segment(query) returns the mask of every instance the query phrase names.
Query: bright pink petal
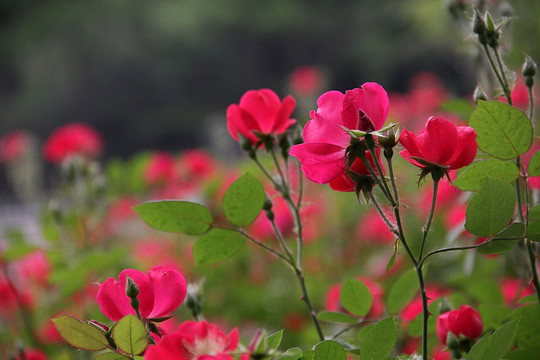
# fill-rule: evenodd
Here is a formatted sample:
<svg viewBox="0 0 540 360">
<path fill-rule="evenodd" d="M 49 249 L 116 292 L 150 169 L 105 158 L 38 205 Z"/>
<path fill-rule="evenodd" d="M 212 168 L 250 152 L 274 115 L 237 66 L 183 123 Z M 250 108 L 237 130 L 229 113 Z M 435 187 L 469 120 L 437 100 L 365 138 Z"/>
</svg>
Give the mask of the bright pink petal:
<svg viewBox="0 0 540 360">
<path fill-rule="evenodd" d="M 388 96 L 383 87 L 376 83 L 369 82 L 362 85 L 362 87 L 350 90 L 346 92 L 343 102 L 343 109 L 342 113 L 343 121 L 343 125 L 349 129 L 357 129 L 358 110 L 362 110 L 371 120 L 376 130 L 382 128 L 387 118 L 389 107 L 389 101 Z M 368 129 L 358 129 L 361 130 L 370 130 Z"/>
<path fill-rule="evenodd" d="M 283 101 L 280 106 L 279 110 L 275 118 L 275 122 L 272 125 L 270 132 L 274 134 L 281 134 L 285 132 L 288 128 L 296 122 L 294 119 L 290 119 L 293 110 L 296 105 L 296 103 L 293 97 L 289 95 L 289 96 L 285 97 Z"/>
<path fill-rule="evenodd" d="M 423 158 L 435 164 L 447 165 L 456 148 L 458 137 L 457 127 L 449 121 L 440 118 L 432 117 L 427 121 L 425 132 L 417 137 L 417 141 L 422 153 Z"/>
<path fill-rule="evenodd" d="M 164 317 L 169 315 L 183 303 L 187 293 L 187 284 L 185 279 L 180 272 L 171 269 L 167 269 L 161 266 L 157 266 L 150 270 L 148 273 L 153 289 L 154 295 L 155 296 L 153 309 L 147 317 L 152 318 Z"/>
<path fill-rule="evenodd" d="M 310 116 L 313 121 L 320 122 L 337 125 L 344 125 L 342 121 L 341 116 L 343 104 L 344 94 L 338 91 L 332 90 L 334 91 L 329 91 L 323 94 L 318 98 L 317 103 L 318 108 L 317 111 L 311 111 Z"/>
<path fill-rule="evenodd" d="M 281 105 L 280 100 L 276 93 L 269 89 L 263 89 L 259 90 L 250 90 L 243 95 L 238 106 L 246 111 L 258 122 L 258 126 L 263 133 L 271 133 L 278 111 Z"/>
<path fill-rule="evenodd" d="M 449 312 L 441 314 L 437 319 L 436 326 L 437 335 L 440 341 L 443 345 L 446 345 L 447 336 L 448 332 L 448 318 Z"/>
<path fill-rule="evenodd" d="M 399 138 L 399 142 L 404 146 L 409 156 L 422 157 L 422 154 L 418 146 L 416 137 L 414 133 L 410 132 L 406 129 L 403 129 Z"/>
<path fill-rule="evenodd" d="M 99 285 L 99 288 L 96 296 L 96 300 L 100 307 L 101 312 L 108 318 L 113 321 L 117 321 L 126 315 L 135 313 L 131 306 L 129 298 L 125 295 L 125 286 L 122 285 L 113 278 L 109 278 L 104 283 Z"/>
<path fill-rule="evenodd" d="M 458 139 L 455 151 L 452 157 L 448 162 L 450 165 L 450 169 L 457 169 L 469 165 L 474 159 L 476 155 L 477 151 L 476 133 L 473 128 L 466 126 L 461 126 L 457 128 L 458 134 Z"/>
<path fill-rule="evenodd" d="M 356 185 L 344 171 L 343 174 L 342 174 L 333 180 L 329 182 L 329 184 L 330 188 L 336 191 L 347 192 L 354 191 Z"/>
<path fill-rule="evenodd" d="M 235 350 L 237 348 L 239 340 L 239 335 L 238 330 L 239 329 L 235 328 L 227 335 L 227 345 L 225 349 L 226 351 L 231 352 Z"/>
<path fill-rule="evenodd" d="M 139 301 L 139 311 L 142 318 L 148 318 L 148 315 L 151 313 L 154 306 L 154 291 L 148 275 L 137 270 L 131 269 L 127 269 L 122 271 L 119 275 L 119 282 L 125 290 L 128 275 L 134 281 L 137 286 L 139 290 L 139 295 L 136 297 Z M 127 298 L 127 294 L 123 296 Z"/>
<path fill-rule="evenodd" d="M 290 150 L 290 155 L 297 157 L 302 165 L 302 169 L 308 179 L 316 183 L 322 184 L 327 183 L 344 172 L 345 166 L 345 149 L 341 147 L 329 144 L 311 143 L 303 143 L 305 144 L 294 145 Z"/>
<path fill-rule="evenodd" d="M 227 127 L 232 137 L 237 141 L 239 141 L 239 134 L 247 138 L 254 144 L 258 141 L 257 135 L 256 137 L 252 131 L 253 130 L 261 130 L 258 122 L 247 112 L 234 103 L 228 107 L 227 112 Z"/>
</svg>

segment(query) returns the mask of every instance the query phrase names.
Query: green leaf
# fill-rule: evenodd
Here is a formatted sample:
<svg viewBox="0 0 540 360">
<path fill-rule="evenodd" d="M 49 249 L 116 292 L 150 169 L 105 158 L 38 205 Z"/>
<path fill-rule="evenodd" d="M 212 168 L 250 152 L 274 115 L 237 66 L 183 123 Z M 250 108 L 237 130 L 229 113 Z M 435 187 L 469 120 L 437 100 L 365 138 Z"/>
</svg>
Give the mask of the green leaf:
<svg viewBox="0 0 540 360">
<path fill-rule="evenodd" d="M 397 314 L 414 296 L 418 292 L 417 275 L 414 270 L 410 270 L 400 277 L 392 287 L 389 296 L 387 304 L 387 309 L 390 314 Z"/>
<path fill-rule="evenodd" d="M 110 352 L 105 352 L 107 353 L 102 353 L 95 356 L 94 359 L 95 360 L 122 360 L 129 359 L 128 357 L 118 353 Z"/>
<path fill-rule="evenodd" d="M 371 328 L 362 342 L 360 356 L 361 360 L 371 359 L 372 360 L 385 360 L 392 350 L 397 338 L 397 323 L 390 317 L 380 321 Z"/>
<path fill-rule="evenodd" d="M 486 177 L 482 182 L 479 190 L 472 198 L 467 209 L 465 226 L 466 230 L 475 235 L 483 237 L 491 237 L 504 229 L 513 218 L 516 200 L 515 192 L 511 185 L 501 180 Z"/>
<path fill-rule="evenodd" d="M 539 353 L 540 355 L 540 347 L 534 347 L 532 348 L 518 349 L 505 355 L 505 360 L 528 360 L 533 359 L 538 356 Z"/>
<path fill-rule="evenodd" d="M 483 244 L 477 249 L 479 253 L 484 254 L 498 254 L 506 252 L 512 250 L 519 240 L 495 240 L 498 239 L 502 239 L 523 236 L 525 229 L 525 224 L 516 222 L 512 224 L 506 229 L 494 237 L 495 241 L 491 241 Z"/>
<path fill-rule="evenodd" d="M 512 310 L 505 305 L 499 304 L 480 304 L 478 309 L 485 329 L 494 329 L 499 327 L 503 322 L 510 314 Z"/>
<path fill-rule="evenodd" d="M 217 262 L 229 258 L 238 252 L 242 247 L 244 243 L 243 236 L 233 230 L 217 229 L 212 229 L 211 231 L 199 239 L 193 246 L 193 254 L 197 265 Z"/>
<path fill-rule="evenodd" d="M 284 332 L 283 328 L 282 330 L 276 332 L 268 336 L 267 340 L 268 342 L 268 349 L 271 350 L 276 350 L 279 346 L 281 343 L 283 335 L 283 330 Z"/>
<path fill-rule="evenodd" d="M 326 340 L 317 344 L 314 348 L 314 353 L 313 360 L 346 360 L 347 356 L 345 351 L 341 344 L 335 341 L 330 340 Z"/>
<path fill-rule="evenodd" d="M 301 356 L 300 360 L 313 360 L 314 353 L 313 350 L 309 349 L 311 350 L 305 350 L 303 353 L 302 358 Z"/>
<path fill-rule="evenodd" d="M 477 343 L 473 347 L 467 356 L 467 360 L 482 360 L 484 359 L 497 360 L 502 358 L 512 345 L 518 329 L 519 321 L 514 320 L 502 326 L 492 333 L 486 335 Z"/>
<path fill-rule="evenodd" d="M 119 349 L 128 354 L 133 355 L 137 355 L 142 353 L 148 345 L 147 333 L 144 324 L 136 317 L 130 314 L 124 317 L 113 327 L 112 334 L 114 340 Z"/>
<path fill-rule="evenodd" d="M 467 284 L 467 292 L 481 303 L 494 304 L 503 304 L 504 302 L 503 296 L 498 283 L 492 280 L 486 279 L 488 280 L 483 280 L 469 281 Z"/>
<path fill-rule="evenodd" d="M 9 262 L 17 260 L 29 254 L 38 248 L 37 246 L 29 244 L 24 243 L 16 243 L 10 246 L 4 251 L 3 251 L 1 255 L 1 259 L 6 262 Z"/>
<path fill-rule="evenodd" d="M 352 324 L 358 322 L 358 318 L 355 317 L 345 313 L 339 312 L 325 311 L 321 311 L 317 316 L 317 318 L 321 321 L 333 323 L 337 323 Z"/>
<path fill-rule="evenodd" d="M 517 347 L 520 348 L 537 347 L 540 342 L 540 307 L 537 303 L 535 304 L 523 306 L 517 309 L 511 314 L 511 318 L 516 319 L 521 319 L 520 322 L 516 337 Z"/>
<path fill-rule="evenodd" d="M 260 181 L 252 176 L 248 173 L 239 178 L 229 186 L 224 195 L 223 200 L 223 207 L 225 215 L 230 222 L 237 226 L 244 227 L 252 223 L 257 217 L 262 209 L 266 197 L 263 186 Z"/>
<path fill-rule="evenodd" d="M 55 326 L 62 338 L 72 346 L 76 348 L 91 351 L 97 351 L 106 349 L 109 345 L 104 333 L 94 326 L 83 322 L 72 316 L 65 314 L 64 314 L 52 319 Z"/>
<path fill-rule="evenodd" d="M 453 182 L 455 186 L 464 191 L 475 191 L 479 190 L 482 181 L 486 176 L 499 179 L 505 182 L 509 183 L 515 180 L 519 175 L 519 170 L 514 163 L 497 159 L 488 159 L 486 160 L 476 162 L 465 168 L 460 171 L 458 176 L 454 182 Z"/>
<path fill-rule="evenodd" d="M 213 220 L 210 211 L 204 206 L 193 202 L 181 201 L 165 200 L 163 201 L 152 201 L 144 203 L 134 207 L 134 209 L 141 217 L 146 224 L 153 228 L 163 231 L 184 233 L 190 235 L 200 235 L 205 233 L 210 229 Z"/>
<path fill-rule="evenodd" d="M 348 279 L 342 284 L 340 292 L 340 299 L 341 303 L 346 310 L 357 316 L 365 316 L 370 310 L 372 303 L 372 297 L 371 293 L 365 284 L 361 281 L 356 279 L 351 278 Z"/>
<path fill-rule="evenodd" d="M 529 221 L 527 229 L 527 236 L 529 240 L 536 241 L 540 241 L 540 205 L 536 205 L 528 211 L 528 219 Z"/>
<path fill-rule="evenodd" d="M 524 113 L 510 105 L 496 101 L 479 101 L 478 106 L 470 117 L 469 126 L 473 127 L 477 133 L 477 141 L 479 148 L 488 154 L 501 159 L 506 160 L 515 158 L 525 153 L 532 146 L 533 132 L 531 123 Z"/>
<path fill-rule="evenodd" d="M 283 355 L 282 355 L 276 358 L 275 360 L 298 360 L 302 358 L 303 354 L 301 349 L 297 347 L 296 347 L 288 349 Z"/>
<path fill-rule="evenodd" d="M 540 176 L 540 151 L 536 151 L 533 155 L 529 161 L 528 168 L 527 173 L 528 171 L 528 176 L 531 177 Z"/>
</svg>

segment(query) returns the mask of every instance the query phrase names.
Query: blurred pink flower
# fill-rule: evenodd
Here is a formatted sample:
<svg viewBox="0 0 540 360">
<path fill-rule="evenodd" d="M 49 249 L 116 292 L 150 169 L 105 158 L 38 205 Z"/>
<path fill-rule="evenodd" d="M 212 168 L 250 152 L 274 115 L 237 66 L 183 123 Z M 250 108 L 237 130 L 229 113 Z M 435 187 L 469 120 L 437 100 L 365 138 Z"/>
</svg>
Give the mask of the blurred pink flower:
<svg viewBox="0 0 540 360">
<path fill-rule="evenodd" d="M 289 85 L 292 91 L 300 95 L 311 95 L 317 92 L 321 88 L 323 81 L 323 76 L 320 70 L 313 66 L 300 66 L 293 71 L 290 76 L 289 81 Z"/>
<path fill-rule="evenodd" d="M 25 349 L 21 352 L 23 352 L 22 357 L 20 353 L 13 358 L 16 360 L 47 360 L 47 357 L 45 353 L 40 350 L 34 349 Z"/>
<path fill-rule="evenodd" d="M 22 130 L 18 130 L 11 132 L 4 135 L 0 138 L 0 163 L 8 164 L 17 161 L 28 149 L 29 144 L 30 140 L 28 133 Z"/>
<path fill-rule="evenodd" d="M 185 298 L 187 293 L 187 285 L 186 281 L 181 273 L 175 270 L 166 268 L 162 266 L 157 266 L 149 270 L 147 274 L 133 269 L 128 269 L 124 270 L 119 274 L 118 281 L 113 278 L 109 278 L 102 284 L 98 284 L 99 287 L 96 299 L 103 314 L 113 321 L 117 321 L 129 314 L 136 314 L 130 303 L 130 299 L 126 294 L 126 284 L 128 275 L 138 287 L 139 291 L 137 298 L 140 303 L 139 308 L 140 314 L 143 319 L 151 319 L 169 316 L 173 311 L 181 305 Z"/>
<path fill-rule="evenodd" d="M 94 159 L 102 153 L 103 149 L 103 141 L 101 135 L 90 126 L 83 123 L 73 123 L 63 126 L 55 130 L 45 142 L 42 148 L 44 159 L 52 163 L 60 163 L 67 157 L 71 155 L 80 155 L 86 158 Z"/>
<path fill-rule="evenodd" d="M 356 235 L 359 241 L 382 245 L 387 244 L 392 244 L 396 238 L 396 235 L 391 232 L 386 224 L 374 208 L 369 208 L 361 218 L 357 226 Z M 391 211 L 387 211 L 387 215 L 389 215 Z M 393 219 L 393 217 L 389 216 L 389 219 Z"/>
<path fill-rule="evenodd" d="M 165 185 L 169 183 L 174 179 L 175 175 L 175 161 L 172 155 L 161 151 L 159 151 L 152 154 L 148 162 L 145 167 L 143 175 L 144 180 L 148 185 L 153 186 Z"/>
<path fill-rule="evenodd" d="M 255 146 L 260 140 L 256 133 L 266 135 L 278 135 L 284 133 L 291 125 L 295 124 L 296 120 L 289 118 L 296 104 L 294 98 L 289 95 L 281 102 L 276 93 L 269 89 L 262 89 L 258 90 L 251 90 L 245 93 L 241 98 L 239 104 L 233 104 L 228 107 L 227 112 L 227 127 L 230 134 L 236 141 L 239 141 L 239 134 L 250 140 Z"/>
<path fill-rule="evenodd" d="M 534 294 L 535 291 L 532 283 L 526 284 L 519 278 L 504 278 L 500 285 L 504 300 L 507 305 L 514 304 L 518 303 L 520 299 L 528 295 Z"/>
<path fill-rule="evenodd" d="M 215 325 L 204 321 L 199 322 L 191 321 L 184 321 L 175 332 L 166 335 L 161 339 L 157 345 L 149 346 L 146 351 L 145 356 L 145 360 L 235 360 L 231 354 L 237 348 L 239 339 L 238 331 L 236 328 L 226 335 Z"/>
<path fill-rule="evenodd" d="M 415 319 L 422 311 L 422 300 L 420 295 L 418 295 L 409 302 L 401 312 L 400 316 L 403 321 L 409 322 Z M 428 299 L 428 305 L 434 300 L 448 293 L 434 286 L 429 285 L 425 288 Z"/>
</svg>

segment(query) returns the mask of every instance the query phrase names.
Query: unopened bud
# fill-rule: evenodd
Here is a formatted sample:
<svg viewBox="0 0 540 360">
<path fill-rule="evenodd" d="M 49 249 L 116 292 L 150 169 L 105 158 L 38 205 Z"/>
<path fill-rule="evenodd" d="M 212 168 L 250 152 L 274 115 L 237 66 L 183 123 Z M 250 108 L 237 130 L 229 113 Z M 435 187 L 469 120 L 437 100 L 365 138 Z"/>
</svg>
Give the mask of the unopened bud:
<svg viewBox="0 0 540 360">
<path fill-rule="evenodd" d="M 270 199 L 267 195 L 263 204 L 263 209 L 268 211 L 272 209 L 273 203 L 271 199 Z"/>
<path fill-rule="evenodd" d="M 271 210 L 266 210 L 266 216 L 271 222 L 274 221 L 275 216 L 273 211 L 270 209 Z"/>
<path fill-rule="evenodd" d="M 131 298 L 136 298 L 139 294 L 139 289 L 136 283 L 128 276 L 127 275 L 126 286 L 126 295 Z"/>
<path fill-rule="evenodd" d="M 522 74 L 526 77 L 530 77 L 535 76 L 537 69 L 537 65 L 529 55 L 526 55 L 524 64 L 523 65 L 522 70 Z"/>
<path fill-rule="evenodd" d="M 442 300 L 439 306 L 438 311 L 439 315 L 447 312 L 452 310 L 452 308 L 451 306 L 446 299 L 447 298 L 442 298 Z"/>
<path fill-rule="evenodd" d="M 477 86 L 474 91 L 473 96 L 474 102 L 477 103 L 480 101 L 487 101 L 488 99 L 487 95 L 482 88 L 478 85 Z"/>
</svg>

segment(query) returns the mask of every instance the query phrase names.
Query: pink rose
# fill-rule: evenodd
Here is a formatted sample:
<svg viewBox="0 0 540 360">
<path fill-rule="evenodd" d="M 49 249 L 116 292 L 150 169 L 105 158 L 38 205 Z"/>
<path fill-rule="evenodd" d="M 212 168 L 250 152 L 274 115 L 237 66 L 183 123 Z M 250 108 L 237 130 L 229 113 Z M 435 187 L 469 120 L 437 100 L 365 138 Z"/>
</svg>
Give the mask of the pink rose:
<svg viewBox="0 0 540 360">
<path fill-rule="evenodd" d="M 204 321 L 199 322 L 191 321 L 186 321 L 181 324 L 175 332 L 166 335 L 161 339 L 157 345 L 148 347 L 145 354 L 145 360 L 233 360 L 234 358 L 229 354 L 237 348 L 239 339 L 238 331 L 236 328 L 226 335 L 215 325 Z"/>
<path fill-rule="evenodd" d="M 10 133 L 3 135 L 0 139 L 0 163 L 8 164 L 14 162 L 18 159 L 23 156 L 28 149 L 30 142 L 30 135 L 26 132 L 22 130 L 17 130 Z"/>
<path fill-rule="evenodd" d="M 277 135 L 282 134 L 292 125 L 296 122 L 290 116 L 296 104 L 294 98 L 289 95 L 281 102 L 276 93 L 269 89 L 249 90 L 241 97 L 239 104 L 233 104 L 228 107 L 227 112 L 227 123 L 228 131 L 235 140 L 239 142 L 239 134 L 251 141 L 253 145 L 257 144 L 260 140 L 256 133 L 264 135 Z"/>
<path fill-rule="evenodd" d="M 323 75 L 321 71 L 317 68 L 313 66 L 300 66 L 294 70 L 290 76 L 289 81 L 289 85 L 292 90 L 296 93 L 302 95 L 311 95 L 321 88 L 323 81 Z"/>
<path fill-rule="evenodd" d="M 435 166 L 451 170 L 460 168 L 469 164 L 474 160 L 477 151 L 476 134 L 473 128 L 466 126 L 457 126 L 450 122 L 441 118 L 432 117 L 427 121 L 425 129 L 420 132 L 418 136 L 403 128 L 399 141 L 406 148 L 399 153 L 406 160 L 419 167 L 423 168 Z"/>
<path fill-rule="evenodd" d="M 442 314 L 437 318 L 436 330 L 439 338 L 442 344 L 446 345 L 447 337 L 449 331 L 453 333 L 458 338 L 462 335 L 468 338 L 473 339 L 479 337 L 482 333 L 483 327 L 482 320 L 478 312 L 469 306 L 461 305 L 459 309 L 447 312 Z"/>
<path fill-rule="evenodd" d="M 168 153 L 159 151 L 152 154 L 147 164 L 146 164 L 143 176 L 145 183 L 149 185 L 164 185 L 170 183 L 175 177 L 175 161 L 172 155 Z"/>
<path fill-rule="evenodd" d="M 329 91 L 320 96 L 317 102 L 318 107 L 317 111 L 311 111 L 311 119 L 305 126 L 303 131 L 304 143 L 291 147 L 290 154 L 297 157 L 307 178 L 312 181 L 320 184 L 329 183 L 330 187 L 339 191 L 353 191 L 356 184 L 346 172 L 347 168 L 346 155 L 351 142 L 351 137 L 343 128 L 351 130 L 372 131 L 381 129 L 385 122 L 388 113 L 389 105 L 387 93 L 378 83 L 366 83 L 360 88 L 349 90 L 344 94 L 338 91 Z M 350 170 L 360 175 L 370 175 L 362 160 L 357 158 L 351 166 Z M 371 156 L 366 152 L 368 161 L 372 162 Z"/>
<path fill-rule="evenodd" d="M 99 285 L 96 299 L 103 314 L 113 321 L 117 321 L 129 314 L 136 314 L 130 303 L 130 299 L 126 294 L 126 284 L 128 275 L 133 280 L 138 287 L 139 291 L 137 298 L 140 302 L 139 309 L 140 314 L 143 319 L 151 319 L 169 316 L 173 311 L 181 305 L 187 294 L 187 286 L 186 281 L 181 273 L 175 270 L 160 266 L 156 266 L 146 274 L 137 270 L 131 269 L 124 270 L 120 273 L 117 281 L 113 278 L 107 279 L 104 283 Z"/>
<path fill-rule="evenodd" d="M 51 163 L 60 163 L 67 157 L 71 155 L 79 155 L 90 158 L 95 158 L 100 155 L 103 149 L 103 141 L 99 133 L 89 126 L 83 123 L 72 123 L 56 129 L 46 141 L 42 149 L 44 158 Z"/>
</svg>

